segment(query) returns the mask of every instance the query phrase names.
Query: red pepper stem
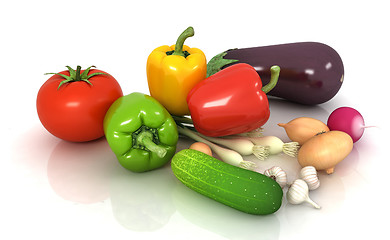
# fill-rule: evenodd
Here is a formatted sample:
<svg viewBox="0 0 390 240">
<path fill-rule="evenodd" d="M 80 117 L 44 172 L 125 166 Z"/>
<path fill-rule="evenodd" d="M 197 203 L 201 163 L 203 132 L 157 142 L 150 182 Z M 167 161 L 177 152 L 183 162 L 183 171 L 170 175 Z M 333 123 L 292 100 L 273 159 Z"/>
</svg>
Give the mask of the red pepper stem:
<svg viewBox="0 0 390 240">
<path fill-rule="evenodd" d="M 182 33 L 178 38 L 175 45 L 175 49 L 173 53 L 171 54 L 174 55 L 185 56 L 183 51 L 183 47 L 185 40 L 189 37 L 190 37 L 194 36 L 194 31 L 193 27 L 189 26 L 186 30 L 185 29 Z"/>
<path fill-rule="evenodd" d="M 271 73 L 270 82 L 266 85 L 262 87 L 262 91 L 267 94 L 269 92 L 275 87 L 278 81 L 279 76 L 280 72 L 280 67 L 276 65 L 275 65 L 270 68 Z"/>
</svg>

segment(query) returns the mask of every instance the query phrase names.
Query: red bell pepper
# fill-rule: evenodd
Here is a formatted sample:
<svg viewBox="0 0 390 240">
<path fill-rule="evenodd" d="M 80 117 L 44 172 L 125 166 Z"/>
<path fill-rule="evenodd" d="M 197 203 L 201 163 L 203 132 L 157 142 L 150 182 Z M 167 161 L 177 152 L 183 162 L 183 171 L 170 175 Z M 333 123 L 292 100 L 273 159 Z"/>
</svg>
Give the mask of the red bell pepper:
<svg viewBox="0 0 390 240">
<path fill-rule="evenodd" d="M 276 84 L 279 76 L 280 68 L 277 66 L 271 66 L 271 81 L 263 87 L 261 80 L 255 69 L 250 65 L 243 63 L 239 63 L 224 69 L 200 82 L 192 88 L 187 97 L 187 101 L 193 123 L 196 130 L 203 135 L 216 137 L 229 135 L 252 131 L 262 126 L 268 121 L 270 114 L 268 99 L 266 95 Z"/>
</svg>

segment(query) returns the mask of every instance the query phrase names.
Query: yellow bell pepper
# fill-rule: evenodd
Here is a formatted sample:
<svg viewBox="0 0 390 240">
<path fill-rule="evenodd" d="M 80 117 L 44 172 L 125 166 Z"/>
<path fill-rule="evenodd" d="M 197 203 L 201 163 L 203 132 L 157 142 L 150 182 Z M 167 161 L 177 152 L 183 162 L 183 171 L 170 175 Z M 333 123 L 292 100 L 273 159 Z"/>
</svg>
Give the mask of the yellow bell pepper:
<svg viewBox="0 0 390 240">
<path fill-rule="evenodd" d="M 194 36 L 194 31 L 192 27 L 188 27 L 179 37 L 175 45 L 171 46 L 164 45 L 153 50 L 149 56 L 147 62 L 147 77 L 150 95 L 160 102 L 171 114 L 179 116 L 191 114 L 188 109 L 186 98 L 189 92 L 196 84 L 206 78 L 207 67 L 207 63 L 205 55 L 199 48 L 190 48 L 183 43 L 189 37 Z"/>
</svg>

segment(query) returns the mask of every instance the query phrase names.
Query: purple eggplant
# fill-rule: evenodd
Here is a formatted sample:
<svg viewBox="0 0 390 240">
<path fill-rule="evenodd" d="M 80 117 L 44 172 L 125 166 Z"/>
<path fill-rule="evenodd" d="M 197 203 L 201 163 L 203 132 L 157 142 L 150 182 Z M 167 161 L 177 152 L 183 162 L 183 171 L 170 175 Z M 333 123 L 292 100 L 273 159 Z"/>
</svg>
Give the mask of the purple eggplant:
<svg viewBox="0 0 390 240">
<path fill-rule="evenodd" d="M 289 101 L 309 105 L 314 105 L 323 103 L 334 97 L 339 90 L 343 82 L 344 74 L 344 68 L 343 63 L 338 53 L 332 48 L 327 45 L 316 42 L 300 42 L 294 43 L 250 48 L 232 49 L 217 55 L 208 62 L 207 77 L 233 64 L 240 63 L 246 63 L 252 65 L 261 77 L 263 85 L 269 84 L 270 78 L 270 67 L 277 64 L 281 69 L 279 80 L 275 87 L 266 95 L 282 98 Z"/>
</svg>

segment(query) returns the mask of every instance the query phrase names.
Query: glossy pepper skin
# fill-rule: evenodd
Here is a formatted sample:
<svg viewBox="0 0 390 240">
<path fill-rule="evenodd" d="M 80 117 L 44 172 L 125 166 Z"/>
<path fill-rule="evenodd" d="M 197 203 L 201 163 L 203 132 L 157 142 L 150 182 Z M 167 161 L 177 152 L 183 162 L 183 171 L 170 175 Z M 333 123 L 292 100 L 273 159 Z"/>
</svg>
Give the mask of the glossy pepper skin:
<svg viewBox="0 0 390 240">
<path fill-rule="evenodd" d="M 280 70 L 279 66 L 271 66 L 271 73 L 272 75 L 270 83 L 263 87 L 260 77 L 252 66 L 244 63 L 239 63 L 226 68 L 209 77 L 195 86 L 189 93 L 187 99 L 188 104 L 194 126 L 198 132 L 204 135 L 213 137 L 237 134 L 254 130 L 262 126 L 268 121 L 270 114 L 268 99 L 266 94 L 276 85 Z"/>
<path fill-rule="evenodd" d="M 162 46 L 157 48 L 152 51 L 147 60 L 147 77 L 150 95 L 159 101 L 171 114 L 180 116 L 189 114 L 189 110 L 187 105 L 186 98 L 189 91 L 199 82 L 206 78 L 207 66 L 207 61 L 204 53 L 199 48 L 190 48 L 184 44 L 184 40 L 189 37 L 194 35 L 194 31 L 192 27 L 188 27 L 179 37 L 175 45 L 171 46 Z"/>
<path fill-rule="evenodd" d="M 163 106 L 155 99 L 150 96 L 140 93 L 135 92 L 117 99 L 111 106 L 107 112 L 104 121 L 104 129 L 105 135 L 110 147 L 117 157 L 121 165 L 125 168 L 134 172 L 144 172 L 159 168 L 165 165 L 175 154 L 178 135 L 176 124 L 171 116 Z"/>
</svg>

